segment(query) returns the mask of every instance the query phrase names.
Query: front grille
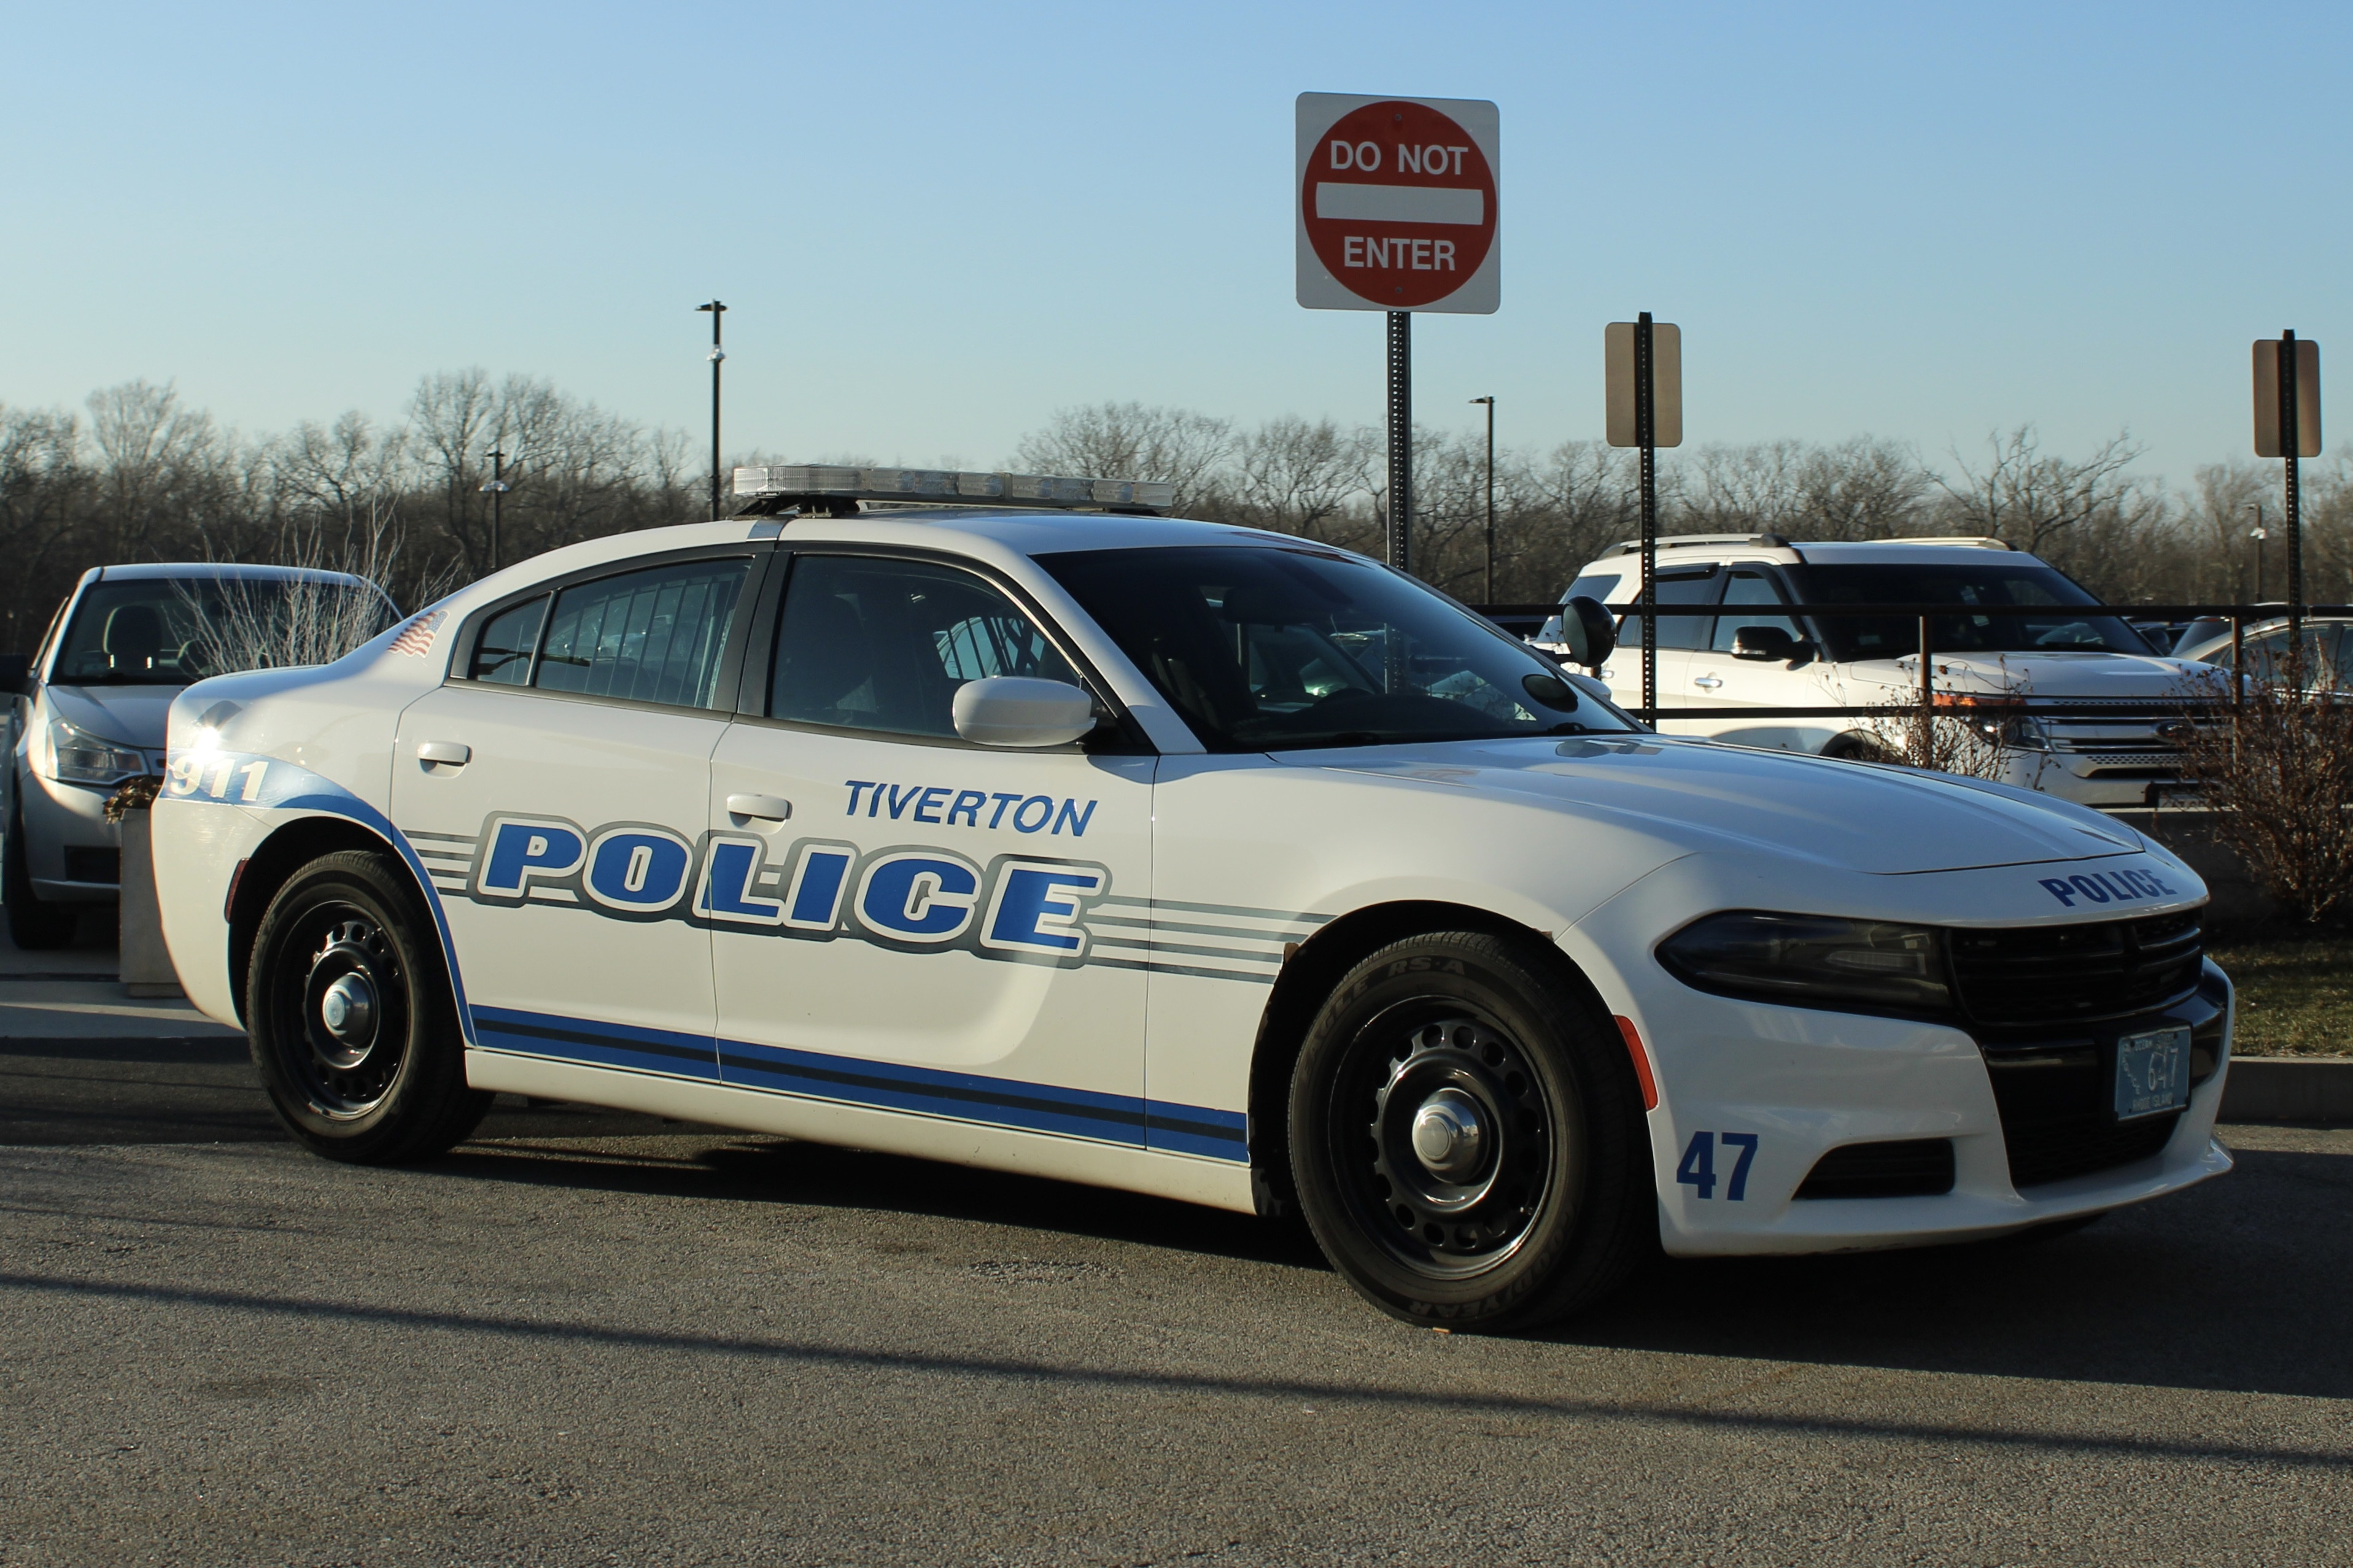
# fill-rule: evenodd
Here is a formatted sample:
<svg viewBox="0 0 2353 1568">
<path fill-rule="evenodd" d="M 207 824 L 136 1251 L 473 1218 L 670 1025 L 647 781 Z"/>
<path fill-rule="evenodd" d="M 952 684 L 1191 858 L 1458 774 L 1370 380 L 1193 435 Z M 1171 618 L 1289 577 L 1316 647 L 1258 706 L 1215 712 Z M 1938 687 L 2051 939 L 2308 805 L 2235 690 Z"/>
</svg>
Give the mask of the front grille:
<svg viewBox="0 0 2353 1568">
<path fill-rule="evenodd" d="M 120 878 L 120 854 L 117 848 L 68 847 L 64 852 L 66 879 L 72 881 L 90 883 L 118 884 Z"/>
<path fill-rule="evenodd" d="M 1858 1143 L 1833 1149 L 1820 1159 L 1795 1194 L 1798 1199 L 1841 1199 L 1940 1195 L 1951 1192 L 1955 1184 L 1955 1155 L 1950 1139 L 1926 1139 Z"/>
<path fill-rule="evenodd" d="M 2128 1123 L 2106 1125 L 2076 1123 L 2013 1130 L 2005 1115 L 2005 1135 L 2012 1184 L 2021 1189 L 2097 1173 L 2158 1155 L 2171 1138 L 2179 1112 Z"/>
<path fill-rule="evenodd" d="M 1951 933 L 1951 957 L 1957 991 L 1965 1013 L 1978 1024 L 2006 1028 L 2025 1026 L 2066 1026 L 2158 1010 L 2189 994 L 2197 985 L 2204 955 L 2200 911 L 2086 924 L 1989 931 L 1957 930 Z"/>
</svg>

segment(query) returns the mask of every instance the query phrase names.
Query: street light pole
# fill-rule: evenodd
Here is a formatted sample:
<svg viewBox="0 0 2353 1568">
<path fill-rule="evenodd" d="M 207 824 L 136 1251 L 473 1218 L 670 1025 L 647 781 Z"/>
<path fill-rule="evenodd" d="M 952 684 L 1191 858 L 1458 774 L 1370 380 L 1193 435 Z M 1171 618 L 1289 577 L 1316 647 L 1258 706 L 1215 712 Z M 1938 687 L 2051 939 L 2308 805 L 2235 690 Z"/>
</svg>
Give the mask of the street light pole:
<svg viewBox="0 0 2353 1568">
<path fill-rule="evenodd" d="M 712 340 L 709 358 L 712 369 L 712 440 L 710 503 L 712 518 L 715 521 L 721 517 L 722 482 L 721 461 L 721 367 L 725 356 L 722 345 L 722 319 L 728 307 L 715 299 L 695 308 L 699 311 L 712 314 Z"/>
<path fill-rule="evenodd" d="M 489 550 L 489 564 L 491 572 L 495 573 L 500 569 L 501 562 L 501 499 L 512 488 L 503 479 L 503 451 L 495 446 L 491 455 L 494 466 L 493 478 L 480 489 L 491 496 L 492 508 Z"/>
<path fill-rule="evenodd" d="M 1490 605 L 1495 603 L 1494 566 L 1495 548 L 1494 470 L 1494 430 L 1495 399 L 1492 395 L 1468 400 L 1474 405 L 1484 405 L 1486 412 L 1485 492 L 1485 577 L 1484 602 Z"/>
<path fill-rule="evenodd" d="M 2268 537 L 2267 530 L 2263 525 L 2263 507 L 2259 501 L 2245 508 L 2255 512 L 2256 525 L 2247 536 L 2253 544 L 2255 560 L 2254 604 L 2263 602 L 2264 575 L 2264 562 L 2263 548 Z"/>
</svg>

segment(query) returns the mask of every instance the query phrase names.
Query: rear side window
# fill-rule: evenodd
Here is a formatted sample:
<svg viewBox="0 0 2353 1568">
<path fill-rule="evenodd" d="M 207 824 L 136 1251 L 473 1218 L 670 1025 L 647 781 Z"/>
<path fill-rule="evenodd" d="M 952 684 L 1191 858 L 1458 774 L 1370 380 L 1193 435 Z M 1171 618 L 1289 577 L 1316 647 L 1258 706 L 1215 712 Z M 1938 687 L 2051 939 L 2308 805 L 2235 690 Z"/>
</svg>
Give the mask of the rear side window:
<svg viewBox="0 0 2353 1568">
<path fill-rule="evenodd" d="M 520 686 L 529 682 L 531 662 L 549 600 L 544 595 L 498 615 L 483 630 L 476 645 L 469 674 L 473 680 Z"/>
<path fill-rule="evenodd" d="M 711 707 L 750 561 L 739 560 L 677 563 L 565 588 L 556 595 L 530 683 L 543 689 L 691 707 Z"/>
<path fill-rule="evenodd" d="M 1561 594 L 1560 602 L 1565 604 L 1573 597 L 1586 596 L 1606 604 L 1625 579 L 1624 573 L 1589 574 L 1577 579 Z"/>
<path fill-rule="evenodd" d="M 1713 608 L 1717 603 L 1725 584 L 1724 574 L 1713 567 L 1703 573 L 1661 574 L 1655 580 L 1656 598 L 1661 609 L 1656 647 L 1664 649 L 1695 649 L 1706 647 L 1715 620 Z M 1642 616 L 1630 615 L 1625 621 L 1619 638 L 1620 646 L 1639 651 L 1642 641 Z M 1671 613 L 1669 606 L 1708 606 L 1708 613 L 1697 615 Z"/>
</svg>

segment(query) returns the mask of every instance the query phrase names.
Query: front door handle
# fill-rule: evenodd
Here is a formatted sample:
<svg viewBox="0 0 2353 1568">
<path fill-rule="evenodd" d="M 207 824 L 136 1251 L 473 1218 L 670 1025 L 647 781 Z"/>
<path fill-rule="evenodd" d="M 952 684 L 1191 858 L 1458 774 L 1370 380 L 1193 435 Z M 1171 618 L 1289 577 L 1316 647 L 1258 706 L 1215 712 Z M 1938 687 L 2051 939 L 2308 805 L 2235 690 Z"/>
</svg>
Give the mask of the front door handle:
<svg viewBox="0 0 2353 1568">
<path fill-rule="evenodd" d="M 1712 690 L 1720 687 L 1723 683 L 1722 679 L 1712 676 L 1701 676 L 1694 679 L 1693 683 L 1696 687 Z"/>
<path fill-rule="evenodd" d="M 725 798 L 728 813 L 735 816 L 783 822 L 790 817 L 792 808 L 789 801 L 776 796 L 753 794 L 731 794 Z"/>
<path fill-rule="evenodd" d="M 427 741 L 420 742 L 416 749 L 419 763 L 461 767 L 470 761 L 470 747 L 462 743 Z"/>
</svg>

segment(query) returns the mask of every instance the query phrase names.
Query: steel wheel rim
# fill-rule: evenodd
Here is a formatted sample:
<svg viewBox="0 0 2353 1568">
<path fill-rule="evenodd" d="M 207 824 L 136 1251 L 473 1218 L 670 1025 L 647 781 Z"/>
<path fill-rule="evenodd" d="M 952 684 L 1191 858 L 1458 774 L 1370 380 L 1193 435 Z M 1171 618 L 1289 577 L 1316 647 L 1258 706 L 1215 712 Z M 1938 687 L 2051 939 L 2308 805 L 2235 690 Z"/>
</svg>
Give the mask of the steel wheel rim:
<svg viewBox="0 0 2353 1568">
<path fill-rule="evenodd" d="M 350 901 L 335 900 L 309 910 L 288 940 L 280 992 L 280 1019 L 296 1026 L 280 1030 L 280 1055 L 315 1112 L 333 1120 L 353 1120 L 374 1110 L 389 1094 L 405 1065 L 407 1046 L 406 988 L 397 949 L 375 914 Z"/>
<path fill-rule="evenodd" d="M 1335 1089 L 1329 1135 L 1334 1171 L 1360 1230 L 1392 1260 L 1425 1279 L 1461 1279 L 1498 1268 L 1522 1249 L 1553 1192 L 1553 1144 L 1557 1114 L 1525 1050 L 1496 1023 L 1466 1011 L 1459 1002 L 1435 1000 L 1392 1008 L 1360 1030 Z"/>
</svg>

